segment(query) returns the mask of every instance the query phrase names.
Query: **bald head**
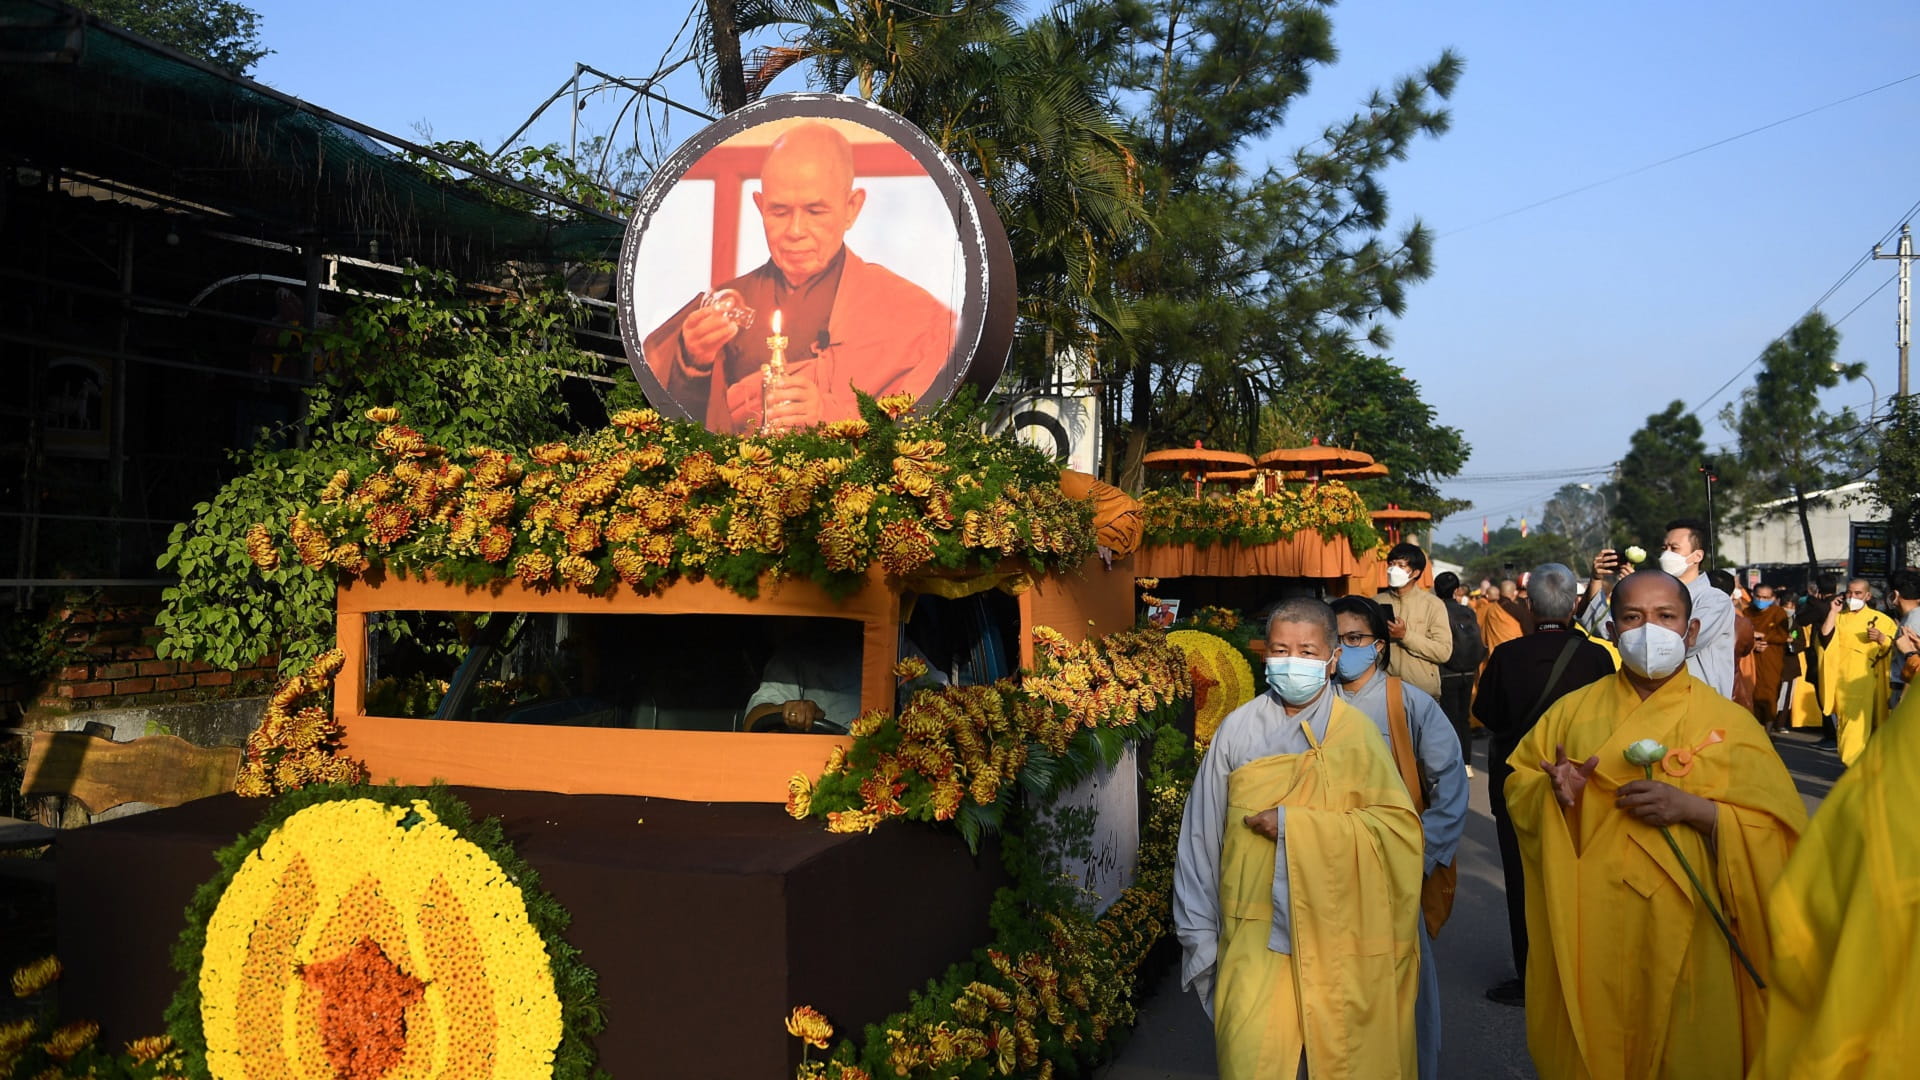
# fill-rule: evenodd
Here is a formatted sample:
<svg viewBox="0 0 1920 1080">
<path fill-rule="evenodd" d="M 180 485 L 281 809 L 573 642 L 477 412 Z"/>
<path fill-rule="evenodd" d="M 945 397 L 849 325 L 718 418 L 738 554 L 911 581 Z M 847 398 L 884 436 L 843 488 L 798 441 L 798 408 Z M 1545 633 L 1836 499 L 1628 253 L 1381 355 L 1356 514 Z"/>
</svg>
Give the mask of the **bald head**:
<svg viewBox="0 0 1920 1080">
<path fill-rule="evenodd" d="M 1671 607 L 1679 611 L 1683 620 L 1691 618 L 1693 607 L 1691 595 L 1686 585 L 1677 578 L 1657 569 L 1643 569 L 1627 575 L 1614 587 L 1610 600 L 1610 611 L 1616 621 L 1621 620 L 1623 613 L 1632 609 L 1646 609 L 1654 606 Z"/>
<path fill-rule="evenodd" d="M 866 191 L 854 188 L 853 148 L 842 134 L 824 123 L 799 124 L 783 133 L 771 146 L 762 168 L 761 189 L 753 198 L 761 214 L 771 259 L 791 284 L 801 284 L 822 273 L 841 251 L 845 232 L 852 227 L 864 203 Z"/>
</svg>

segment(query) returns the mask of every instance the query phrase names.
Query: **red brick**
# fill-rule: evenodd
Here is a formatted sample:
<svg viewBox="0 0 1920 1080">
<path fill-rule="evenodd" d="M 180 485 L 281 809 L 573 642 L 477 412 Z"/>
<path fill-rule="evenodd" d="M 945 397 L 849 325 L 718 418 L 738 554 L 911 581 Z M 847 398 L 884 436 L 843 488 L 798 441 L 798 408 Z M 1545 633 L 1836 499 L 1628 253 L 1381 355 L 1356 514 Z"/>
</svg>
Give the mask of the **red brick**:
<svg viewBox="0 0 1920 1080">
<path fill-rule="evenodd" d="M 116 650 L 116 654 L 119 658 L 127 660 L 142 661 L 152 660 L 156 658 L 154 649 L 148 645 L 136 645 Z"/>
<path fill-rule="evenodd" d="M 194 676 L 188 675 L 173 675 L 156 678 L 154 682 L 156 691 L 171 691 L 191 688 L 195 682 Z"/>
<path fill-rule="evenodd" d="M 93 632 L 91 636 L 93 642 L 100 645 L 117 645 L 130 644 L 139 640 L 138 630 L 128 628 L 120 629 L 104 629 Z"/>
<path fill-rule="evenodd" d="M 106 696 L 113 693 L 114 683 L 105 681 L 96 681 L 79 684 L 64 684 L 57 689 L 61 697 L 85 698 Z"/>
<path fill-rule="evenodd" d="M 203 687 L 224 686 L 230 685 L 233 680 L 233 673 L 224 671 L 217 671 L 200 674 L 196 677 L 196 684 Z"/>
<path fill-rule="evenodd" d="M 90 667 L 85 664 L 65 665 L 56 675 L 56 681 L 75 682 L 86 681 L 90 676 Z"/>
<path fill-rule="evenodd" d="M 117 679 L 113 684 L 113 692 L 115 696 L 134 694 L 143 694 L 151 692 L 155 689 L 155 680 L 150 678 Z"/>
<path fill-rule="evenodd" d="M 211 664 L 199 661 L 187 663 L 182 670 L 193 673 L 201 673 L 212 672 L 216 670 Z"/>
<path fill-rule="evenodd" d="M 137 665 L 137 673 L 142 676 L 158 676 L 175 674 L 178 670 L 179 665 L 173 661 L 162 661 L 149 659 L 141 662 Z"/>
<path fill-rule="evenodd" d="M 98 679 L 121 679 L 133 677 L 137 674 L 137 665 L 132 663 L 119 662 L 100 665 L 95 668 L 94 676 Z"/>
</svg>

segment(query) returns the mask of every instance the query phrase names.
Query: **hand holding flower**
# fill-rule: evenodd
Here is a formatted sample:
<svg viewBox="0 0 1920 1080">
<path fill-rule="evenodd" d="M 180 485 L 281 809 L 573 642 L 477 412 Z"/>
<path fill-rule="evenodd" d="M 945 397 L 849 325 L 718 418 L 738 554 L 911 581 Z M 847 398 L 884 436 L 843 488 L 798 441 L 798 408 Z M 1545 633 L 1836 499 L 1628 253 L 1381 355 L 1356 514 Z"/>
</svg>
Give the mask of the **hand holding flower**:
<svg viewBox="0 0 1920 1080">
<path fill-rule="evenodd" d="M 1690 825 L 1708 837 L 1713 835 L 1718 815 L 1717 806 L 1711 801 L 1660 781 L 1636 780 L 1623 785 L 1618 790 L 1615 805 L 1647 825 L 1663 828 L 1678 824 Z"/>
</svg>

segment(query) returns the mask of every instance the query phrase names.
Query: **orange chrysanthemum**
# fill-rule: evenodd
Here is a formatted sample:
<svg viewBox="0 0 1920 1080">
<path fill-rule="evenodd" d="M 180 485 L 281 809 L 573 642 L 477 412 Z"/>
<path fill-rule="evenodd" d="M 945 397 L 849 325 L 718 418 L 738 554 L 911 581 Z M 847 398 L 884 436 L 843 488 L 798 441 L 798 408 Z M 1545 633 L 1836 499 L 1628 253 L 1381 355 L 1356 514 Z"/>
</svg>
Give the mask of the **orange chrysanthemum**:
<svg viewBox="0 0 1920 1080">
<path fill-rule="evenodd" d="M 786 1022 L 786 1028 L 789 1034 L 818 1049 L 827 1049 L 834 1030 L 832 1025 L 823 1014 L 808 1006 L 799 1006 L 794 1008 Z"/>
<path fill-rule="evenodd" d="M 514 574 L 525 584 L 536 585 L 549 582 L 552 578 L 555 568 L 553 559 L 544 553 L 535 551 L 524 554 L 513 562 Z"/>
</svg>

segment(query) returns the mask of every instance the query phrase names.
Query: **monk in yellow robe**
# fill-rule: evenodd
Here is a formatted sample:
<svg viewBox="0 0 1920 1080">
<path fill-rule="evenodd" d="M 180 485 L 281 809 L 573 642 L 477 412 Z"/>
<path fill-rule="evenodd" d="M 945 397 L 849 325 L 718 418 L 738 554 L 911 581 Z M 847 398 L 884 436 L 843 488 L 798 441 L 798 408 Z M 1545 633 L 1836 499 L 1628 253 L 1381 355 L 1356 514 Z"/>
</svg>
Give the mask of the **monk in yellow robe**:
<svg viewBox="0 0 1920 1080">
<path fill-rule="evenodd" d="M 1663 571 L 1643 570 L 1624 578 L 1610 596 L 1611 628 L 1625 665 L 1621 673 L 1568 694 L 1548 710 L 1508 760 L 1514 771 L 1504 790 L 1525 866 L 1528 932 L 1538 945 L 1530 951 L 1525 981 L 1529 1050 L 1544 1080 L 1687 1080 L 1744 1076 L 1765 1035 L 1765 994 L 1742 967 L 1661 829 L 1665 827 L 1764 982 L 1771 967 L 1765 902 L 1807 820 L 1804 805 L 1776 751 L 1750 715 L 1684 669 L 1686 653 L 1699 631 L 1687 587 Z M 1624 752 L 1643 739 L 1669 749 L 1652 780 Z"/>
<path fill-rule="evenodd" d="M 1819 633 L 1821 697 L 1836 719 L 1838 752 L 1843 764 L 1851 765 L 1888 718 L 1890 694 L 1890 657 L 1898 627 L 1890 617 L 1870 607 L 1872 596 L 1870 583 L 1863 579 L 1850 580 L 1845 596 L 1835 596 Z"/>
<path fill-rule="evenodd" d="M 1315 599 L 1292 599 L 1277 606 L 1267 626 L 1267 693 L 1227 715 L 1214 735 L 1185 808 L 1178 846 L 1172 918 L 1183 950 L 1181 985 L 1197 993 L 1214 1022 L 1221 1080 L 1387 1080 L 1417 1076 L 1415 1019 L 1423 848 L 1421 824 L 1378 729 L 1366 715 L 1340 701 L 1327 680 L 1339 653 L 1331 608 Z"/>
<path fill-rule="evenodd" d="M 1773 964 L 1764 1055 L 1749 1074 L 1750 1080 L 1893 1080 L 1913 1076 L 1920 1053 L 1920 890 L 1920 820 L 1911 811 L 1912 796 L 1920 784 L 1920 697 L 1911 695 L 1831 791 L 1775 887 L 1770 906 Z"/>
<path fill-rule="evenodd" d="M 1773 587 L 1763 584 L 1755 587 L 1748 616 L 1754 626 L 1754 678 L 1753 711 L 1756 718 L 1770 729 L 1780 726 L 1778 704 L 1792 628 L 1787 608 L 1777 603 Z"/>
</svg>

